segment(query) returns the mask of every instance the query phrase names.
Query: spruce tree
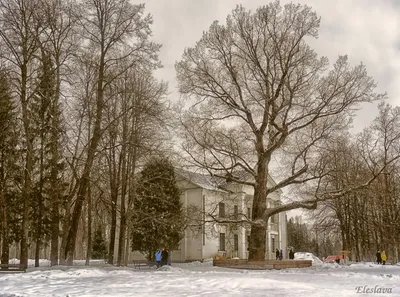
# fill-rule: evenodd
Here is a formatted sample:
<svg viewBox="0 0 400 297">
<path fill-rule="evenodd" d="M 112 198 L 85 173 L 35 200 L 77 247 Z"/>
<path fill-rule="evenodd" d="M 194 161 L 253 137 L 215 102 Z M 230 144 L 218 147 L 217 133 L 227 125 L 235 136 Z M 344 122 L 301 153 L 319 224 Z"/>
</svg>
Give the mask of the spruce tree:
<svg viewBox="0 0 400 297">
<path fill-rule="evenodd" d="M 107 257 L 107 248 L 106 243 L 103 237 L 101 229 L 97 229 L 94 234 L 94 236 L 92 246 L 92 251 L 91 256 L 92 254 L 92 259 L 104 259 L 104 261 Z"/>
<path fill-rule="evenodd" d="M 34 160 L 35 164 L 32 177 L 32 195 L 30 220 L 32 223 L 30 226 L 30 239 L 35 242 L 35 267 L 39 266 L 40 251 L 43 245 L 48 243 L 50 238 L 51 224 L 51 215 L 50 211 L 52 203 L 52 198 L 53 191 L 51 181 L 51 131 L 56 128 L 51 126 L 53 116 L 51 107 L 54 100 L 55 90 L 54 65 L 50 55 L 46 49 L 42 48 L 41 53 L 41 63 L 38 75 L 38 86 L 29 106 L 33 119 L 31 123 L 32 130 L 32 134 L 35 138 L 34 143 Z"/>
<path fill-rule="evenodd" d="M 10 84 L 10 79 L 5 70 L 1 68 L 0 73 L 0 223 L 0 230 L 2 246 L 1 247 L 1 263 L 8 263 L 9 257 L 9 246 L 12 241 L 16 241 L 20 230 L 16 229 L 18 218 L 18 214 L 20 210 L 21 201 L 19 199 L 17 182 L 19 178 L 18 173 L 18 133 L 16 121 L 15 109 Z"/>
<path fill-rule="evenodd" d="M 132 249 L 146 254 L 149 259 L 153 259 L 155 251 L 162 246 L 169 249 L 176 249 L 183 234 L 184 226 L 182 207 L 180 199 L 180 191 L 176 183 L 174 169 L 172 165 L 168 159 L 163 157 L 155 157 L 146 164 L 142 172 L 138 182 L 136 198 L 134 202 L 134 213 L 132 221 Z"/>
</svg>

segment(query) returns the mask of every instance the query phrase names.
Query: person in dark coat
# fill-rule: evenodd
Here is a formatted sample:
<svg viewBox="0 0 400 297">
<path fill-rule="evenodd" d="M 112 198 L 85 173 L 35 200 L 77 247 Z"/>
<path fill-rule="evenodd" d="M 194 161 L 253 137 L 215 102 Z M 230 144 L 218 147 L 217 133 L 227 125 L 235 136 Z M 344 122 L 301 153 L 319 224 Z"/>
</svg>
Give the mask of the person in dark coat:
<svg viewBox="0 0 400 297">
<path fill-rule="evenodd" d="M 292 249 L 290 249 L 289 254 L 289 259 L 293 260 L 294 258 L 294 253 Z"/>
<path fill-rule="evenodd" d="M 280 259 L 279 258 L 280 253 L 278 249 L 277 248 L 275 252 L 276 256 L 276 260 Z"/>
<path fill-rule="evenodd" d="M 168 255 L 167 260 L 167 265 L 171 266 L 171 254 L 169 250 L 167 248 L 166 250 Z"/>
<path fill-rule="evenodd" d="M 167 265 L 168 257 L 168 253 L 167 249 L 164 248 L 162 251 L 161 256 L 161 266 Z"/>
<path fill-rule="evenodd" d="M 381 264 L 382 262 L 381 254 L 380 251 L 377 251 L 376 256 L 377 264 Z"/>
<path fill-rule="evenodd" d="M 282 260 L 283 258 L 283 251 L 281 248 L 279 255 L 279 260 Z"/>
</svg>

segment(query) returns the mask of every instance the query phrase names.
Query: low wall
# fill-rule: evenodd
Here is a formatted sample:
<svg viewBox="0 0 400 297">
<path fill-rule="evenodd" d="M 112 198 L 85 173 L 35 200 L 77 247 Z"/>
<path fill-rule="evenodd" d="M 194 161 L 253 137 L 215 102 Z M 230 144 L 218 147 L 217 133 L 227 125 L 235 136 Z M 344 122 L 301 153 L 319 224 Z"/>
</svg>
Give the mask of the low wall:
<svg viewBox="0 0 400 297">
<path fill-rule="evenodd" d="M 254 261 L 249 261 L 246 259 L 226 259 L 224 260 L 214 260 L 213 263 L 214 266 L 234 268 L 253 269 L 276 269 L 297 268 L 303 268 L 312 266 L 312 260 L 276 260 Z"/>
</svg>

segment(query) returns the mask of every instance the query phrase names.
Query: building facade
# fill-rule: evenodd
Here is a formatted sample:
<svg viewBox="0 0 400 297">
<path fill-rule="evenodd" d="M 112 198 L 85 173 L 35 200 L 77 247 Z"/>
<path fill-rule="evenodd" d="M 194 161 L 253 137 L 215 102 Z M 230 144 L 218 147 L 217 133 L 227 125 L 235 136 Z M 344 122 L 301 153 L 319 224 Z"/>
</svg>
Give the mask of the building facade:
<svg viewBox="0 0 400 297">
<path fill-rule="evenodd" d="M 191 219 L 178 249 L 171 252 L 171 261 L 190 261 L 207 259 L 217 256 L 228 258 L 234 258 L 247 259 L 250 230 L 249 224 L 218 223 L 214 222 L 219 219 L 228 220 L 237 220 L 251 217 L 252 203 L 254 192 L 253 187 L 215 178 L 210 176 L 177 169 L 176 176 L 178 186 L 182 191 L 181 200 Z M 266 235 L 267 245 L 266 259 L 275 259 L 275 249 L 282 249 L 286 258 L 287 247 L 286 213 L 280 213 L 270 218 Z M 267 198 L 267 207 L 272 207 L 280 203 L 281 191 L 276 191 Z M 270 177 L 268 184 L 273 186 L 274 182 Z M 243 179 L 249 178 L 244 174 Z"/>
</svg>

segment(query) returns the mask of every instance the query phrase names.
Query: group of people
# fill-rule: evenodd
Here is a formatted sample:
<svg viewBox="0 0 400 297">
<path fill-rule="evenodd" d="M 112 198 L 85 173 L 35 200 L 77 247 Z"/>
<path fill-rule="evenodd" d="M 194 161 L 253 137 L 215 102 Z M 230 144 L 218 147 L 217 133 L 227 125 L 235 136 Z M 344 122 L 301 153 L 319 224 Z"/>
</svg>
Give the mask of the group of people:
<svg viewBox="0 0 400 297">
<path fill-rule="evenodd" d="M 171 265 L 170 260 L 169 253 L 168 249 L 164 248 L 160 248 L 156 251 L 155 256 L 156 264 L 157 268 L 161 267 L 165 265 Z"/>
<path fill-rule="evenodd" d="M 283 258 L 283 252 L 282 248 L 281 250 L 276 249 L 275 253 L 276 255 L 276 260 L 282 260 Z M 293 249 L 290 249 L 289 254 L 289 259 L 293 259 L 292 260 L 294 259 L 294 253 Z"/>
<path fill-rule="evenodd" d="M 377 251 L 376 255 L 377 263 L 380 264 L 381 264 L 385 265 L 387 260 L 387 256 L 385 252 L 386 251 L 379 252 L 381 251 Z"/>
</svg>

